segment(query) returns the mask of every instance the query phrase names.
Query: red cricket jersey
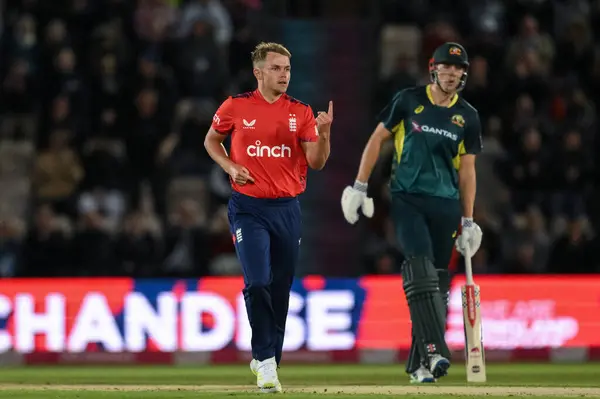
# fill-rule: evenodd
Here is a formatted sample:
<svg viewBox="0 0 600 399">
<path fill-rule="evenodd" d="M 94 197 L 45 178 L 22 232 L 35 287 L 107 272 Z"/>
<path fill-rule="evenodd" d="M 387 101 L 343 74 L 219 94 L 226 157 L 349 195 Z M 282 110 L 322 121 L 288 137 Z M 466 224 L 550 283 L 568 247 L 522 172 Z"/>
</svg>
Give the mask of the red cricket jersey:
<svg viewBox="0 0 600 399">
<path fill-rule="evenodd" d="M 301 142 L 306 141 L 315 142 L 319 137 L 313 112 L 310 106 L 284 94 L 274 103 L 267 102 L 258 90 L 230 97 L 220 106 L 213 119 L 212 128 L 222 134 L 231 135 L 230 159 L 235 163 L 247 168 L 256 182 L 240 186 L 230 179 L 233 190 L 252 197 L 263 198 L 295 197 L 305 190 L 308 166 Z"/>
</svg>

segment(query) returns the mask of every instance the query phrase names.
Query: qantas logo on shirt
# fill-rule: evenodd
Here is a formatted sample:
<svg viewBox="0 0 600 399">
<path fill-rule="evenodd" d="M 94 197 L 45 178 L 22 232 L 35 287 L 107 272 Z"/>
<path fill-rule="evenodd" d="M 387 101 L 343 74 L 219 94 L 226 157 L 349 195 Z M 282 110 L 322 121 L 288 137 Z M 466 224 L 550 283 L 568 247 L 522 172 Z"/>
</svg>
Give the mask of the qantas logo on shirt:
<svg viewBox="0 0 600 399">
<path fill-rule="evenodd" d="M 421 126 L 414 121 L 412 121 L 412 123 L 413 131 L 420 132 L 422 132 Z"/>
<path fill-rule="evenodd" d="M 243 119 L 243 128 L 246 129 L 252 129 L 256 128 L 254 126 L 256 122 L 256 119 L 251 121 L 247 121 L 246 119 Z"/>
<path fill-rule="evenodd" d="M 452 133 L 446 130 L 438 128 L 427 126 L 429 125 L 420 125 L 414 121 L 412 121 L 412 127 L 414 132 L 423 132 L 432 133 L 443 136 L 447 138 L 449 138 L 454 141 L 457 141 L 458 137 L 457 134 Z"/>
<path fill-rule="evenodd" d="M 251 145 L 247 147 L 247 155 L 251 157 L 265 158 L 291 158 L 291 148 L 283 144 L 275 146 L 266 146 L 262 145 L 261 140 L 256 140 L 255 145 Z"/>
</svg>

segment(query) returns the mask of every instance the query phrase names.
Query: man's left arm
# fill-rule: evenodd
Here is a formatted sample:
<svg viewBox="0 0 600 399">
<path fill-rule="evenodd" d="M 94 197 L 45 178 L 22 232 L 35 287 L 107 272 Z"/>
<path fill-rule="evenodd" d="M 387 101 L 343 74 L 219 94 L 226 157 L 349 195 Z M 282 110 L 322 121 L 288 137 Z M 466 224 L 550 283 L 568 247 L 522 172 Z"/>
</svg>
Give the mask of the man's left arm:
<svg viewBox="0 0 600 399">
<path fill-rule="evenodd" d="M 459 188 L 463 214 L 463 218 L 473 218 L 473 214 L 476 191 L 476 174 L 475 163 L 476 155 L 467 153 L 461 156 L 460 166 L 458 174 L 459 174 Z"/>
<path fill-rule="evenodd" d="M 459 189 L 463 212 L 463 217 L 472 219 L 476 194 L 476 170 L 475 165 L 476 157 L 482 150 L 483 146 L 482 142 L 481 123 L 477 111 L 472 117 L 468 119 L 465 128 L 463 144 L 460 151 L 460 164 L 458 173 L 459 177 Z"/>
<path fill-rule="evenodd" d="M 328 112 L 320 112 L 317 118 L 315 119 L 310 108 L 308 109 L 305 121 L 305 125 L 300 135 L 301 144 L 305 154 L 308 165 L 313 169 L 320 170 L 325 166 L 330 154 L 330 137 L 331 125 L 333 121 L 333 104 L 330 100 Z"/>
<path fill-rule="evenodd" d="M 461 239 L 457 240 L 457 247 L 460 252 L 464 254 L 464 247 L 469 242 L 471 256 L 479 249 L 482 237 L 481 230 L 473 220 L 474 205 L 476 196 L 476 156 L 481 152 L 482 148 L 481 123 L 478 115 L 476 112 L 474 117 L 469 119 L 465 127 L 465 132 L 463 144 L 460 153 L 460 164 L 458 173 L 459 179 L 459 188 L 463 214 L 461 222 L 462 228 Z"/>
</svg>

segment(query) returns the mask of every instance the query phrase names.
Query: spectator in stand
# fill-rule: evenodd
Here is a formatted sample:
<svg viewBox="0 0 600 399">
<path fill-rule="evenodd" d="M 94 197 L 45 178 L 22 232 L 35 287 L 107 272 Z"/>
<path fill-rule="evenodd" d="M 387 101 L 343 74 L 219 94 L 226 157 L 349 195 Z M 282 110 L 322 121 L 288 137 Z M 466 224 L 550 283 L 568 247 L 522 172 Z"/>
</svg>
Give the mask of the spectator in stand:
<svg viewBox="0 0 600 399">
<path fill-rule="evenodd" d="M 592 163 L 591 158 L 588 153 L 583 147 L 583 140 L 579 130 L 572 129 L 565 133 L 563 140 L 555 151 L 554 171 L 553 188 L 554 188 L 552 214 L 558 216 L 564 216 L 568 218 L 577 218 L 585 216 L 585 206 L 584 195 L 588 188 L 588 184 L 592 174 Z"/>
<path fill-rule="evenodd" d="M 2 83 L 2 107 L 4 114 L 4 118 L 0 133 L 0 138 L 23 139 L 30 141 L 34 139 L 37 127 L 37 115 L 39 104 L 39 89 L 38 82 L 32 70 L 32 64 L 25 59 L 21 58 L 15 58 L 10 66 L 6 75 Z"/>
<path fill-rule="evenodd" d="M 180 91 L 186 96 L 198 99 L 208 98 L 215 99 L 222 98 L 226 84 L 226 65 L 218 49 L 214 36 L 214 27 L 210 20 L 198 19 L 193 23 L 191 32 L 182 40 L 176 61 L 177 74 L 182 77 Z"/>
<path fill-rule="evenodd" d="M 130 194 L 130 209 L 136 209 L 140 206 L 141 194 L 141 183 L 148 182 L 151 186 L 155 209 L 163 217 L 166 213 L 164 182 L 158 164 L 160 145 L 169 132 L 168 123 L 158 109 L 159 99 L 157 93 L 152 90 L 143 90 L 137 95 L 136 106 L 137 112 L 133 119 L 126 141 L 127 155 L 131 165 L 133 179 Z"/>
<path fill-rule="evenodd" d="M 33 226 L 32 225 L 23 242 L 21 267 L 17 274 L 21 276 L 35 277 L 67 276 L 72 275 L 73 260 L 71 254 L 71 233 L 69 223 L 57 216 L 49 205 L 42 205 L 36 209 Z"/>
<path fill-rule="evenodd" d="M 178 97 L 178 91 L 177 82 L 171 68 L 161 64 L 160 57 L 157 51 L 147 50 L 139 57 L 137 66 L 138 70 L 132 85 L 131 91 L 134 95 L 144 90 L 152 90 L 157 93 L 159 101 L 158 105 L 160 112 L 164 114 L 167 121 L 172 119 Z"/>
<path fill-rule="evenodd" d="M 123 275 L 139 277 L 149 277 L 156 276 L 159 270 L 163 249 L 161 243 L 162 238 L 156 222 L 151 215 L 146 214 L 140 210 L 130 214 L 125 218 L 122 231 L 118 237 L 117 242 L 117 255 L 122 263 L 120 267 L 122 271 Z"/>
<path fill-rule="evenodd" d="M 57 54 L 54 60 L 54 69 L 49 78 L 47 92 L 48 98 L 53 98 L 61 94 L 68 97 L 74 111 L 82 115 L 87 112 L 87 104 L 88 96 L 87 85 L 82 76 L 77 69 L 77 57 L 72 48 L 64 47 Z"/>
<path fill-rule="evenodd" d="M 522 140 L 521 145 L 507 164 L 508 171 L 507 182 L 514 191 L 515 209 L 518 211 L 524 211 L 531 205 L 539 205 L 543 200 L 543 195 L 542 191 L 547 185 L 546 176 L 546 169 L 549 165 L 548 155 L 544 146 L 541 133 L 536 128 L 532 127 L 522 133 Z"/>
<path fill-rule="evenodd" d="M 81 165 L 79 158 L 73 149 L 68 145 L 70 136 L 70 132 L 65 130 L 56 130 L 51 135 L 49 148 L 41 152 L 36 161 L 32 179 L 32 184 L 35 194 L 35 199 L 37 203 L 50 203 L 56 212 L 70 215 L 74 215 L 74 203 L 78 185 L 84 176 L 84 171 Z"/>
<path fill-rule="evenodd" d="M 508 48 L 506 61 L 509 68 L 514 65 L 518 64 L 520 59 L 525 55 L 526 59 L 535 55 L 540 69 L 544 73 L 549 72 L 555 57 L 555 46 L 551 37 L 546 33 L 540 32 L 539 24 L 536 18 L 531 15 L 527 15 L 522 18 L 519 34 L 510 41 Z"/>
<path fill-rule="evenodd" d="M 582 219 L 574 219 L 569 224 L 567 231 L 555 241 L 554 245 L 551 252 L 548 268 L 548 272 L 553 273 L 594 273 L 600 272 L 598 265 L 597 242 L 591 238 L 590 232 L 586 225 L 586 221 Z"/>
<path fill-rule="evenodd" d="M 22 240 L 24 232 L 24 225 L 22 221 L 15 218 L 11 218 L 8 220 L 0 223 L 0 278 L 6 278 L 13 277 L 20 271 L 19 269 L 22 259 Z"/>
<path fill-rule="evenodd" d="M 165 240 L 166 246 L 162 273 L 171 277 L 203 276 L 209 274 L 208 267 L 208 262 L 210 258 L 210 243 L 207 228 L 207 219 L 206 208 L 192 199 L 184 199 L 178 205 L 173 215 L 171 215 L 170 222 L 167 228 Z"/>
<path fill-rule="evenodd" d="M 214 27 L 214 34 L 215 40 L 218 46 L 224 48 L 232 41 L 233 31 L 230 16 L 219 0 L 190 0 L 186 6 L 182 10 L 180 23 L 178 33 L 180 37 L 186 37 L 195 29 L 194 26 L 197 21 L 206 21 Z"/>
<path fill-rule="evenodd" d="M 72 260 L 74 267 L 74 274 L 77 276 L 110 276 L 122 274 L 118 260 L 115 241 L 112 235 L 110 219 L 104 216 L 96 201 L 83 201 L 80 202 L 79 213 L 75 235 L 72 244 Z"/>
</svg>

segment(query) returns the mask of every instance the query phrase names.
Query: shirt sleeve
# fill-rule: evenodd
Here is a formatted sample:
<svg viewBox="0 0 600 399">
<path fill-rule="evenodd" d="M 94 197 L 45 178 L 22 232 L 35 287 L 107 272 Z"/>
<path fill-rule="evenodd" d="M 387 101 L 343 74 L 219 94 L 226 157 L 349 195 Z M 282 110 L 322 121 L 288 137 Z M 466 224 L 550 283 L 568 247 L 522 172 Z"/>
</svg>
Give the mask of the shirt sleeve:
<svg viewBox="0 0 600 399">
<path fill-rule="evenodd" d="M 394 127 L 398 125 L 405 117 L 405 99 L 406 95 L 404 90 L 396 94 L 383 110 L 379 113 L 378 118 L 378 122 L 382 122 L 388 131 L 393 131 Z"/>
<path fill-rule="evenodd" d="M 219 133 L 224 135 L 228 135 L 232 132 L 234 128 L 233 107 L 233 101 L 230 96 L 228 99 L 224 101 L 216 112 L 213 117 L 213 121 L 211 125 L 212 128 Z"/>
<path fill-rule="evenodd" d="M 318 132 L 316 124 L 316 120 L 311 107 L 307 106 L 304 114 L 302 126 L 298 136 L 299 140 L 305 142 L 313 142 L 317 141 L 318 137 Z"/>
<path fill-rule="evenodd" d="M 465 127 L 464 149 L 466 154 L 471 154 L 475 155 L 480 153 L 482 151 L 483 145 L 482 143 L 481 124 L 478 112 L 475 112 L 474 116 L 468 121 Z"/>
</svg>

